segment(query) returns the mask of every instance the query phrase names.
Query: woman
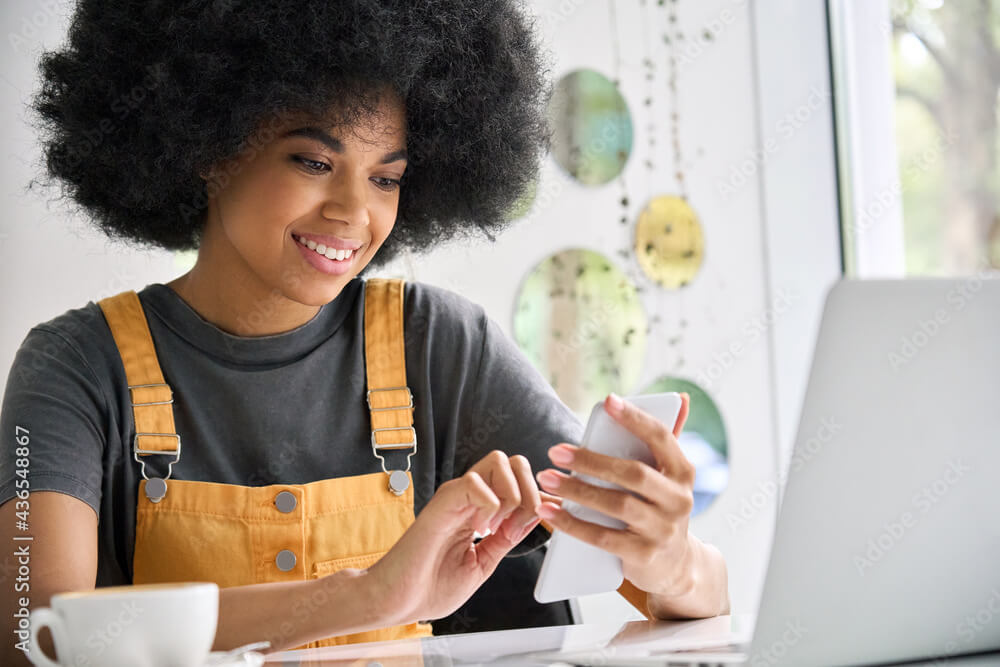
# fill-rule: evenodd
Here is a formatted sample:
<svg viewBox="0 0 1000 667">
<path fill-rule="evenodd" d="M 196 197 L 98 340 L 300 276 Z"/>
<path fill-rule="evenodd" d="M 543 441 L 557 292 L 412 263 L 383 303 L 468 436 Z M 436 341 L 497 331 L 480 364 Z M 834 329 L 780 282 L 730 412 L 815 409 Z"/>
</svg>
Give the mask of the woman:
<svg viewBox="0 0 1000 667">
<path fill-rule="evenodd" d="M 424 250 L 472 227 L 491 233 L 505 225 L 508 209 L 534 178 L 545 143 L 543 65 L 526 19 L 513 2 L 132 2 L 80 1 L 64 49 L 43 56 L 39 110 L 49 172 L 110 236 L 168 249 L 198 248 L 195 268 L 174 280 L 86 305 L 32 329 L 18 352 L 4 398 L 1 432 L 24 434 L 30 462 L 33 606 L 45 605 L 51 593 L 115 584 L 208 579 L 221 585 L 217 650 L 267 638 L 274 649 L 429 635 L 429 621 L 453 614 L 541 521 L 621 555 L 636 603 L 658 617 L 708 616 L 728 611 L 725 564 L 717 551 L 687 533 L 693 473 L 669 428 L 610 396 L 606 408 L 652 447 L 661 469 L 601 457 L 572 447 L 581 425 L 480 307 L 442 288 L 358 278 L 405 247 Z M 7 539 L 13 531 L 18 453 L 5 442 L 0 468 L 0 512 Z M 559 509 L 567 497 L 624 518 L 630 529 L 617 532 L 577 521 Z M 641 497 L 585 485 L 552 469 L 532 475 L 550 463 L 621 483 Z M 518 614 L 496 589 L 482 599 L 479 613 Z"/>
</svg>

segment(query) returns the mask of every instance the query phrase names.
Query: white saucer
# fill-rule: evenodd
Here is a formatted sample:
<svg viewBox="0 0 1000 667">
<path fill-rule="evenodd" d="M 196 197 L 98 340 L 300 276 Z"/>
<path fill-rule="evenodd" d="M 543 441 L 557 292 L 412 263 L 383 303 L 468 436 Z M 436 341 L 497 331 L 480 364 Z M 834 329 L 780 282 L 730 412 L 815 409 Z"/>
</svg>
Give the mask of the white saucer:
<svg viewBox="0 0 1000 667">
<path fill-rule="evenodd" d="M 254 651 L 247 652 L 224 661 L 214 661 L 228 652 L 222 651 L 216 651 L 209 654 L 209 657 L 205 664 L 206 667 L 262 667 L 265 658 L 264 654 Z"/>
</svg>

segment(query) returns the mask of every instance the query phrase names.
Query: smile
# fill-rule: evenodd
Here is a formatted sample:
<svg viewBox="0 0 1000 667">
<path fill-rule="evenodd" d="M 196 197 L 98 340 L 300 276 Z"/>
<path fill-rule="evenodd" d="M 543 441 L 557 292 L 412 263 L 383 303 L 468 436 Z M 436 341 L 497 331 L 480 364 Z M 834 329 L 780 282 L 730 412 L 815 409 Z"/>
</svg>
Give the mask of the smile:
<svg viewBox="0 0 1000 667">
<path fill-rule="evenodd" d="M 318 244 L 314 241 L 293 235 L 293 237 L 299 244 L 308 248 L 318 254 L 332 260 L 341 261 L 346 261 L 352 257 L 354 250 L 348 249 L 339 249 L 329 248 L 322 244 Z"/>
</svg>

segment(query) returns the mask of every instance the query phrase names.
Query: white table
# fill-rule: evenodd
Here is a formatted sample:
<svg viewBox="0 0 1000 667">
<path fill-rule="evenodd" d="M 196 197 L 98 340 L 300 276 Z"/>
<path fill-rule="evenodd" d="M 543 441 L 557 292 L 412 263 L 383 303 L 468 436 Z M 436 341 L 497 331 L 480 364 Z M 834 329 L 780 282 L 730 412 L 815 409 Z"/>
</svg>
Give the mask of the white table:
<svg viewBox="0 0 1000 667">
<path fill-rule="evenodd" d="M 521 665 L 600 665 L 604 667 L 619 665 L 722 665 L 744 662 L 736 644 L 748 640 L 752 633 L 754 617 L 751 613 L 689 621 L 640 621 L 611 625 L 587 624 L 453 635 L 421 639 L 392 641 L 276 653 L 268 656 L 265 665 L 289 667 L 324 667 L 338 665 L 369 667 L 486 665 L 506 666 Z M 963 666 L 1000 665 L 1000 652 L 986 656 L 952 657 L 947 664 Z"/>
</svg>

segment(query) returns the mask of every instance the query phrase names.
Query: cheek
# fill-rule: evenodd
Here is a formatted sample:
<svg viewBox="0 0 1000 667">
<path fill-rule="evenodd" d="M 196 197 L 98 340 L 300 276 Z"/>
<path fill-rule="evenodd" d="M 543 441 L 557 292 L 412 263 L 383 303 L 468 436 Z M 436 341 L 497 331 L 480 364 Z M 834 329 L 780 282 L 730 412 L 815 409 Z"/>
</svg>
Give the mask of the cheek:
<svg viewBox="0 0 1000 667">
<path fill-rule="evenodd" d="M 395 224 L 398 208 L 398 196 L 393 198 L 389 198 L 370 209 L 370 215 L 371 233 L 373 240 L 378 242 L 379 244 L 387 238 Z"/>
<path fill-rule="evenodd" d="M 307 213 L 312 205 L 310 192 L 279 172 L 261 170 L 241 180 L 221 195 L 220 208 L 223 214 L 223 223 L 231 240 L 238 246 L 255 248 L 264 247 L 281 248 L 275 244 L 287 235 L 287 230 L 292 223 Z"/>
</svg>

